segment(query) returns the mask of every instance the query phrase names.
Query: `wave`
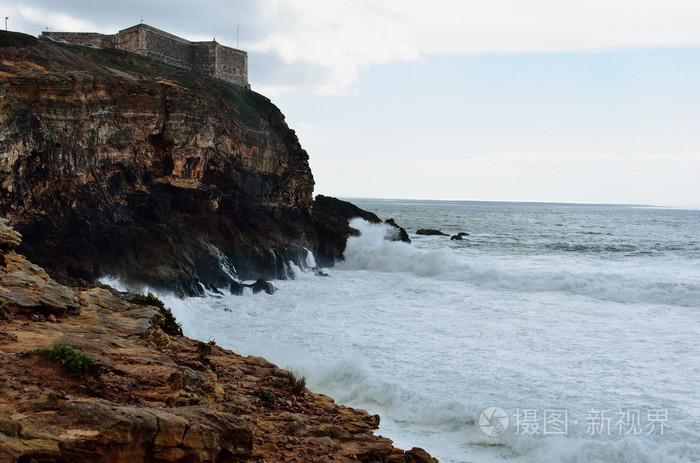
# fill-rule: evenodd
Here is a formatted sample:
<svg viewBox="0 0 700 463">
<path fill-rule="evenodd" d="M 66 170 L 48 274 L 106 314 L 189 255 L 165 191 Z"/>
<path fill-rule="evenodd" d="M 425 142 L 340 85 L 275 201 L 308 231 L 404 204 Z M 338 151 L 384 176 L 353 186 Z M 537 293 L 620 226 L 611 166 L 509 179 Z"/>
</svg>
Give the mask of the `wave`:
<svg viewBox="0 0 700 463">
<path fill-rule="evenodd" d="M 505 268 L 493 262 L 478 262 L 458 256 L 449 248 L 423 250 L 407 243 L 384 240 L 387 225 L 381 224 L 372 224 L 360 219 L 353 219 L 350 225 L 360 231 L 360 235 L 348 239 L 345 252 L 345 260 L 337 265 L 339 269 L 352 270 L 367 270 L 385 272 L 404 272 L 423 277 L 460 281 L 487 289 L 526 292 L 543 292 L 547 291 L 564 292 L 618 303 L 656 303 L 697 307 L 700 300 L 700 285 L 673 281 L 664 281 L 641 277 L 632 277 L 608 271 L 587 272 L 564 268 L 554 270 Z"/>
<path fill-rule="evenodd" d="M 400 422 L 422 425 L 473 425 L 476 421 L 471 418 L 475 413 L 469 411 L 465 405 L 456 400 L 440 401 L 379 377 L 361 361 L 347 359 L 316 367 L 314 374 L 310 375 L 311 389 L 324 391 L 341 403 L 347 403 L 377 411 L 382 418 L 387 418 Z"/>
</svg>

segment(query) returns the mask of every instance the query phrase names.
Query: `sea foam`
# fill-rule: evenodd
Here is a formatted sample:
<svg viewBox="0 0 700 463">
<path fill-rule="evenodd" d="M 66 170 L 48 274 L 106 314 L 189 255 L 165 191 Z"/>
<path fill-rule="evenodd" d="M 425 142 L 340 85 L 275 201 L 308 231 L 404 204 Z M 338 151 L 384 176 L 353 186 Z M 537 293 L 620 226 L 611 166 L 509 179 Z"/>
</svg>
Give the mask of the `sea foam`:
<svg viewBox="0 0 700 463">
<path fill-rule="evenodd" d="M 695 306 L 700 300 L 700 285 L 675 281 L 644 278 L 630 278 L 624 275 L 607 272 L 602 268 L 595 272 L 575 271 L 571 269 L 505 268 L 493 262 L 482 262 L 475 258 L 458 256 L 449 248 L 424 250 L 403 242 L 384 240 L 388 226 L 384 224 L 373 224 L 359 218 L 351 220 L 351 226 L 361 231 L 359 236 L 349 238 L 344 255 L 346 260 L 338 264 L 338 268 L 349 270 L 365 270 L 385 272 L 403 272 L 425 277 L 463 282 L 488 289 L 524 292 L 559 291 L 619 303 L 659 303 L 683 306 Z"/>
</svg>

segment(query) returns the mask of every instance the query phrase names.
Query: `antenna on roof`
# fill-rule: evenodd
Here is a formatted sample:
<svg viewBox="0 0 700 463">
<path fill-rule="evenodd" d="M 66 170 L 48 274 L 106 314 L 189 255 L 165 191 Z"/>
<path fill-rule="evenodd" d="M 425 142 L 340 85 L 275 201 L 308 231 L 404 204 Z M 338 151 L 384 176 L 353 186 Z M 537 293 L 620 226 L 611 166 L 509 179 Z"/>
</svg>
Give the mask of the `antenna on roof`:
<svg viewBox="0 0 700 463">
<path fill-rule="evenodd" d="M 141 16 L 141 18 L 140 23 L 143 24 L 143 16 Z"/>
<path fill-rule="evenodd" d="M 7 15 L 5 18 L 5 31 L 9 30 L 8 29 L 7 24 L 9 18 Z"/>
</svg>

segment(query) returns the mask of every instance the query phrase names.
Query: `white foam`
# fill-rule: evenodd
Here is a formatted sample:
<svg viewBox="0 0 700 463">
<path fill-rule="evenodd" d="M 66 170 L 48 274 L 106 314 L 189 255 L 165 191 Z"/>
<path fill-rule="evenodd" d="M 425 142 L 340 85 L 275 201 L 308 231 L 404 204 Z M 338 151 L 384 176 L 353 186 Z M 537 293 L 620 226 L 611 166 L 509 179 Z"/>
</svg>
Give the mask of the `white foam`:
<svg viewBox="0 0 700 463">
<path fill-rule="evenodd" d="M 307 376 L 311 390 L 332 395 L 339 402 L 382 415 L 379 433 L 390 438 L 400 447 L 421 446 L 445 463 L 475 463 L 552 461 L 577 463 L 608 462 L 699 462 L 700 436 L 697 386 L 700 376 L 697 360 L 698 312 L 697 283 L 697 268 L 676 256 L 612 260 L 597 254 L 570 253 L 553 255 L 502 254 L 490 247 L 485 251 L 441 238 L 417 239 L 414 245 L 384 241 L 386 227 L 352 222 L 363 234 L 348 241 L 346 261 L 329 270 L 330 278 L 320 278 L 303 269 L 311 266 L 309 256 L 287 266 L 297 279 L 273 282 L 280 289 L 273 294 L 178 299 L 169 295 L 159 295 L 182 323 L 185 334 L 205 341 L 212 340 L 243 355 L 259 355 Z M 497 439 L 484 435 L 475 424 L 482 409 L 496 405 L 512 413 L 517 408 L 564 408 L 570 411 L 570 433 L 566 437 L 514 435 L 512 428 Z M 668 409 L 670 430 L 663 436 L 591 436 L 586 434 L 586 410 L 620 407 Z"/>
<path fill-rule="evenodd" d="M 308 249 L 304 248 L 307 252 L 305 260 L 306 267 L 309 268 L 316 268 L 317 264 L 314 256 L 312 252 Z"/>
<path fill-rule="evenodd" d="M 494 290 L 508 290 L 522 292 L 560 291 L 607 301 L 626 303 L 660 303 L 687 306 L 698 306 L 700 302 L 700 285 L 690 282 L 680 282 L 673 280 L 646 279 L 642 277 L 630 278 L 615 272 L 606 272 L 606 268 L 600 268 L 596 271 L 577 270 L 573 268 L 550 270 L 537 267 L 508 269 L 494 262 L 486 262 L 456 256 L 452 250 L 445 248 L 427 250 L 419 249 L 407 243 L 384 240 L 388 226 L 384 224 L 375 224 L 356 218 L 351 221 L 351 226 L 359 230 L 361 235 L 348 239 L 343 261 L 338 264 L 339 268 L 349 270 L 367 270 L 385 272 L 404 272 L 419 276 L 459 281 Z"/>
</svg>

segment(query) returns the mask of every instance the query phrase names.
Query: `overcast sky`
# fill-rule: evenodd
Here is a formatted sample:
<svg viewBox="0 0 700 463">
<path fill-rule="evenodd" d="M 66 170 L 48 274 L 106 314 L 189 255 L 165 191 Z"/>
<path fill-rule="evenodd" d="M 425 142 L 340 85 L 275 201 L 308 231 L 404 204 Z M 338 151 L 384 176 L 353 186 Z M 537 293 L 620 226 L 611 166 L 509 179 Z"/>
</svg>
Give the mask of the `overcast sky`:
<svg viewBox="0 0 700 463">
<path fill-rule="evenodd" d="M 140 21 L 193 40 L 215 40 L 248 51 L 251 88 L 271 98 L 279 106 L 309 154 L 318 193 L 346 197 L 362 197 L 700 205 L 700 0 L 390 0 L 132 1 L 0 1 L 0 13 L 8 17 L 8 29 L 34 34 L 46 29 L 113 33 Z"/>
</svg>

